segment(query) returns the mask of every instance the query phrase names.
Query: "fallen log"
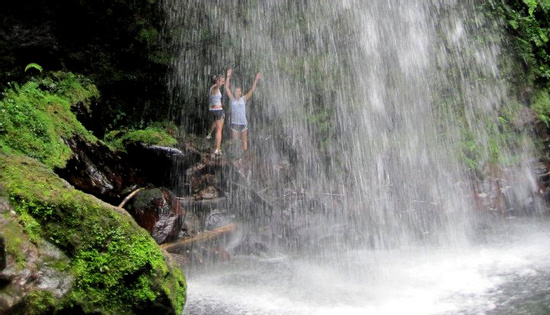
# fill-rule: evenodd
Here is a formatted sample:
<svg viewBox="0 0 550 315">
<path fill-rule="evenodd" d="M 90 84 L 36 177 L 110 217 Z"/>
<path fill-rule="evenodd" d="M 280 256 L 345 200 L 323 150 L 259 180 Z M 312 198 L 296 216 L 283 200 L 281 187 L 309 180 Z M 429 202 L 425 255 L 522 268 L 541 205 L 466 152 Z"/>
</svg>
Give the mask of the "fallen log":
<svg viewBox="0 0 550 315">
<path fill-rule="evenodd" d="M 177 253 L 182 251 L 189 247 L 189 246 L 198 242 L 209 241 L 217 239 L 222 237 L 236 230 L 237 225 L 235 223 L 231 223 L 224 226 L 215 229 L 210 231 L 205 231 L 195 236 L 187 238 L 182 239 L 175 242 L 163 244 L 160 247 L 170 253 Z"/>
</svg>

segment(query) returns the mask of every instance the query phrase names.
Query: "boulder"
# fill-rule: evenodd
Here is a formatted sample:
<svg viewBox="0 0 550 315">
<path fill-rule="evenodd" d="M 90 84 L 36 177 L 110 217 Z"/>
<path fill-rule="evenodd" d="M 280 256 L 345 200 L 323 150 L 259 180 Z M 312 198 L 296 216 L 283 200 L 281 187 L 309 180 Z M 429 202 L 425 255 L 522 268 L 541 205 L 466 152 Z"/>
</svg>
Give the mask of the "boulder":
<svg viewBox="0 0 550 315">
<path fill-rule="evenodd" d="M 139 142 L 132 143 L 127 146 L 127 150 L 130 162 L 135 168 L 139 170 L 142 175 L 146 177 L 148 182 L 158 187 L 165 187 L 171 190 L 179 190 L 182 185 L 183 176 L 180 176 L 186 169 L 200 161 L 201 157 L 199 153 L 189 150 L 182 151 L 176 148 L 153 145 L 149 145 Z"/>
<path fill-rule="evenodd" d="M 142 227 L 148 231 L 158 244 L 172 241 L 177 239 L 179 233 L 182 229 L 184 221 L 185 212 L 179 200 L 166 188 L 146 188 L 137 193 L 135 197 L 127 203 L 127 209 L 137 223 Z"/>
<path fill-rule="evenodd" d="M 0 273 L 3 285 L 0 289 L 0 314 L 181 314 L 185 299 L 185 279 L 177 265 L 131 217 L 125 210 L 110 205 L 94 197 L 70 187 L 43 164 L 26 157 L 0 154 L 0 230 L 5 242 L 6 266 Z"/>
<path fill-rule="evenodd" d="M 34 243 L 28 237 L 24 229 L 18 222 L 17 215 L 11 210 L 0 206 L 0 226 L 4 235 L 0 235 L 0 314 L 18 313 L 18 309 L 24 309 L 23 304 L 30 298 L 35 296 L 39 291 L 41 295 L 59 299 L 65 296 L 73 284 L 74 280 L 71 274 L 59 267 L 69 264 L 68 258 L 57 248 L 45 240 Z M 7 249 L 8 242 L 12 249 L 10 253 Z M 52 305 L 44 305 L 45 310 Z M 16 247 L 18 252 L 13 252 Z"/>
<path fill-rule="evenodd" d="M 128 156 L 122 153 L 116 153 L 112 151 L 106 146 L 100 143 L 91 143 L 79 137 L 75 137 L 67 142 L 73 153 L 73 155 L 64 168 L 54 170 L 58 175 L 67 181 L 76 188 L 82 191 L 93 195 L 102 200 L 112 204 L 118 204 L 129 190 L 133 189 L 138 186 L 142 186 L 148 181 L 136 169 L 129 167 Z"/>
</svg>

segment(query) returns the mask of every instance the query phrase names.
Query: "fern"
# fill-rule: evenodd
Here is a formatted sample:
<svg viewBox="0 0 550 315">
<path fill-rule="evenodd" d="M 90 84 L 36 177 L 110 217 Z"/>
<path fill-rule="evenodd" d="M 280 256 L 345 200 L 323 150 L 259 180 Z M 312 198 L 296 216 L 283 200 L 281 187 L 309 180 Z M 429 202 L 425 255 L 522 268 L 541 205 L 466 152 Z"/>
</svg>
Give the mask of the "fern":
<svg viewBox="0 0 550 315">
<path fill-rule="evenodd" d="M 43 70 L 41 66 L 35 63 L 29 63 L 25 68 L 25 72 L 28 72 L 26 71 L 32 68 L 37 69 L 41 74 Z"/>
</svg>

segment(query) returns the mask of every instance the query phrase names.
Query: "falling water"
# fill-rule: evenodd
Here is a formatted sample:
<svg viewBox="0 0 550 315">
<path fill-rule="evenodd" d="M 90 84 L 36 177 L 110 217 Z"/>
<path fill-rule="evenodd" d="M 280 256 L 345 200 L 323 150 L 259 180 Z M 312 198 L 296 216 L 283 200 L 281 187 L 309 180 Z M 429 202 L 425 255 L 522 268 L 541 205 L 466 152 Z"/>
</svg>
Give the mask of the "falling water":
<svg viewBox="0 0 550 315">
<path fill-rule="evenodd" d="M 257 71 L 264 75 L 247 109 L 254 163 L 246 185 L 265 192 L 266 199 L 284 199 L 273 206 L 250 209 L 248 201 L 232 195 L 229 210 L 239 215 L 243 235 L 270 234 L 269 245 L 278 258 L 269 255 L 260 263 L 249 257 L 239 257 L 222 270 L 203 271 L 197 286 L 220 292 L 193 303 L 193 276 L 190 281 L 190 304 L 195 313 L 226 313 L 307 314 L 330 308 L 342 300 L 350 313 L 369 311 L 392 313 L 392 299 L 377 299 L 376 289 L 388 293 L 391 287 L 403 292 L 392 295 L 397 302 L 410 303 L 407 289 L 423 295 L 435 308 L 420 308 L 412 314 L 440 314 L 454 309 L 432 301 L 432 291 L 461 292 L 455 303 L 466 303 L 467 285 L 458 282 L 455 289 L 432 285 L 436 278 L 401 274 L 392 279 L 388 274 L 427 272 L 412 269 L 407 262 L 429 269 L 431 260 L 445 272 L 477 270 L 499 262 L 500 256 L 460 266 L 444 266 L 455 256 L 470 262 L 476 254 L 463 248 L 475 248 L 470 237 L 477 232 L 476 191 L 472 184 L 473 175 L 491 177 L 497 168 L 513 175 L 516 184 L 506 189 L 508 208 L 525 208 L 525 200 L 531 200 L 535 185 L 531 170 L 532 150 L 528 136 L 516 131 L 514 139 L 503 139 L 499 118 L 518 109 L 498 67 L 504 55 L 499 23 L 486 16 L 478 1 L 437 0 L 249 1 L 163 1 L 167 17 L 167 36 L 172 39 L 175 57 L 168 88 L 172 94 L 171 114 L 189 131 L 204 134 L 207 128 L 206 97 L 210 76 L 233 69 L 232 87 L 241 86 L 247 91 Z M 284 309 L 276 302 L 263 308 L 258 305 L 276 297 L 293 306 Z M 481 303 L 471 306 L 476 310 L 491 307 Z M 274 283 L 285 292 L 273 295 Z M 245 300 L 253 291 L 259 301 Z M 296 286 L 296 277 L 307 283 Z M 492 286 L 485 283 L 478 286 L 482 290 Z"/>
</svg>

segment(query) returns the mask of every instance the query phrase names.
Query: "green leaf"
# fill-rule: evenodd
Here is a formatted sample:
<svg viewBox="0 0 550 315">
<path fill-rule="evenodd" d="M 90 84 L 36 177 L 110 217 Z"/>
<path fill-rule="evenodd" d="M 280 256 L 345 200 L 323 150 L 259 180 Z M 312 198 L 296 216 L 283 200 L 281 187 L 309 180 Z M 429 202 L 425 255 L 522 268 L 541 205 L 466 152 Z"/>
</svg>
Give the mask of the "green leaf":
<svg viewBox="0 0 550 315">
<path fill-rule="evenodd" d="M 25 72 L 27 72 L 27 70 L 32 68 L 37 69 L 41 74 L 43 70 L 41 66 L 35 63 L 29 63 L 25 68 Z"/>
<path fill-rule="evenodd" d="M 528 10 L 530 16 L 533 16 L 533 14 L 535 10 L 538 5 L 538 1 L 536 0 L 523 0 L 524 3 L 527 4 L 527 5 L 529 9 Z"/>
</svg>

